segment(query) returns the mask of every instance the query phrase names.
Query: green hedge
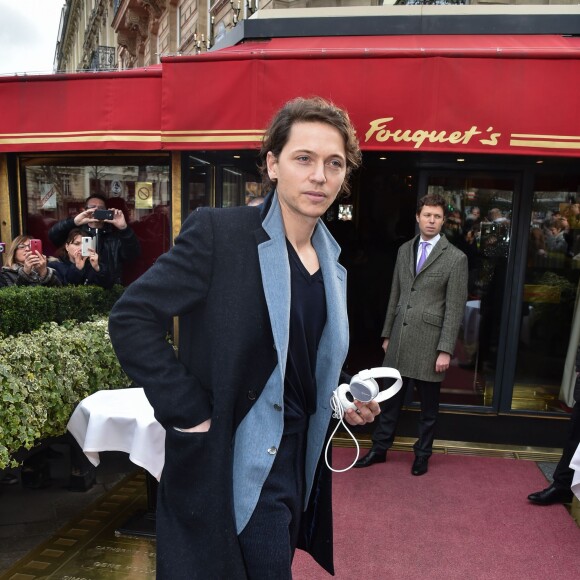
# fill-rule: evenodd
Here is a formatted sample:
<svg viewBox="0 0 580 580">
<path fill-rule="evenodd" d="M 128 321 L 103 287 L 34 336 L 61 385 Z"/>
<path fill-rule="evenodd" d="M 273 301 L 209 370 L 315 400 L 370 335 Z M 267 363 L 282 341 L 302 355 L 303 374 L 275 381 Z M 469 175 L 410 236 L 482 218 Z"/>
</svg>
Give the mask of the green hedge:
<svg viewBox="0 0 580 580">
<path fill-rule="evenodd" d="M 81 322 L 87 321 L 97 316 L 107 316 L 110 310 L 123 291 L 123 286 L 116 286 L 109 291 L 96 286 L 67 286 L 58 288 L 38 286 L 34 287 L 14 286 L 0 289 L 0 336 L 7 336 L 30 332 L 41 327 L 45 323 L 55 322 L 59 324 L 67 320 L 75 320 Z"/>
<path fill-rule="evenodd" d="M 38 443 L 40 439 L 64 434 L 69 418 L 79 401 L 98 390 L 129 386 L 130 381 L 120 367 L 109 338 L 106 317 L 94 321 L 79 323 L 70 320 L 59 325 L 53 321 L 29 333 L 5 337 L 0 340 L 0 469 L 15 463 L 10 457 L 22 447 L 29 449 Z M 37 305 L 30 316 L 36 323 L 44 315 L 48 315 L 50 300 L 46 299 L 44 309 Z M 76 295 L 83 305 L 88 306 L 89 302 L 85 298 L 99 295 L 84 291 Z M 7 315 L 3 305 L 3 321 L 16 317 Z M 38 297 L 45 298 L 45 293 L 38 293 Z M 4 289 L 0 293 L 0 298 L 5 296 Z M 29 290 L 43 290 L 41 287 Z"/>
</svg>

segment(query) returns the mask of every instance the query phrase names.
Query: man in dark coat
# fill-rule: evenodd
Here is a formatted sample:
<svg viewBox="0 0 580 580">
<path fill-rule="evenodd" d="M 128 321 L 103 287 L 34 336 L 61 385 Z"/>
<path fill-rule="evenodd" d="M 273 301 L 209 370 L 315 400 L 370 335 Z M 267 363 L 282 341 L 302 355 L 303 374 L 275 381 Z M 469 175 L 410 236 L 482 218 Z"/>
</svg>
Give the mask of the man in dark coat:
<svg viewBox="0 0 580 580">
<path fill-rule="evenodd" d="M 345 185 L 348 174 L 361 160 L 354 130 L 345 112 L 318 98 L 292 100 L 279 111 L 265 135 L 261 151 L 262 169 L 266 184 L 274 187 L 262 206 L 197 210 L 186 220 L 173 248 L 123 294 L 110 315 L 111 339 L 124 369 L 145 391 L 159 421 L 166 429 L 165 463 L 159 486 L 157 510 L 157 576 L 163 580 L 291 579 L 291 565 L 295 547 L 307 549 L 329 572 L 333 573 L 329 473 L 320 463 L 331 414 L 330 403 L 348 347 L 345 270 L 337 261 L 340 249 L 320 219 Z M 357 404 L 357 410 L 348 410 L 344 419 L 354 426 L 371 422 L 379 411 L 378 403 Z M 173 316 L 180 316 L 178 358 L 164 335 Z"/>
<path fill-rule="evenodd" d="M 58 248 L 64 245 L 72 229 L 80 228 L 83 236 L 96 238 L 95 252 L 99 255 L 101 264 L 104 264 L 110 273 L 113 283 L 122 284 L 123 263 L 129 262 L 138 258 L 140 254 L 140 246 L 139 241 L 135 233 L 127 223 L 123 212 L 119 209 L 110 210 L 113 214 L 112 219 L 101 220 L 93 217 L 94 211 L 107 209 L 107 203 L 105 198 L 99 195 L 92 195 L 85 200 L 85 209 L 73 218 L 68 218 L 58 222 L 51 227 L 48 234 L 51 241 Z"/>
<path fill-rule="evenodd" d="M 580 347 L 576 355 L 576 381 L 573 395 L 575 403 L 572 412 L 570 422 L 569 434 L 564 446 L 562 454 L 554 472 L 552 484 L 543 490 L 529 494 L 527 499 L 538 505 L 548 505 L 564 503 L 568 503 L 572 501 L 573 495 L 571 488 L 574 476 L 574 471 L 570 466 L 573 457 L 580 444 Z"/>
<path fill-rule="evenodd" d="M 385 354 L 384 366 L 397 368 L 404 380 L 402 389 L 385 403 L 373 434 L 373 444 L 370 452 L 354 465 L 361 468 L 386 461 L 386 452 L 393 445 L 396 426 L 407 387 L 412 379 L 417 388 L 421 401 L 421 411 L 419 421 L 419 437 L 414 446 L 415 458 L 411 471 L 413 475 L 424 475 L 428 469 L 428 461 L 431 454 L 438 411 L 441 382 L 449 366 L 463 317 L 467 295 L 468 272 L 466 255 L 455 247 L 440 233 L 445 219 L 446 202 L 441 195 L 428 195 L 419 199 L 416 216 L 420 234 L 402 245 L 398 253 L 388 307 L 382 334 Z"/>
</svg>

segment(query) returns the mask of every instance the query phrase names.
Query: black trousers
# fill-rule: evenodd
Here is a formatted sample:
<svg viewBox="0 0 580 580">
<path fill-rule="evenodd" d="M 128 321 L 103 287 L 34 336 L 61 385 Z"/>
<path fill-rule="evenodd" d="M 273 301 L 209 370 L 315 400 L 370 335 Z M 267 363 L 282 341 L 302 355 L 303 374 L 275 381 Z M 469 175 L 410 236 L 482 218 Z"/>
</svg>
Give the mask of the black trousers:
<svg viewBox="0 0 580 580">
<path fill-rule="evenodd" d="M 292 580 L 291 566 L 298 539 L 305 492 L 305 452 L 306 430 L 300 432 L 283 435 L 274 463 L 262 489 L 258 503 L 247 525 L 238 536 L 245 562 L 247 575 L 250 580 Z"/>
<path fill-rule="evenodd" d="M 420 398 L 421 406 L 418 431 L 419 438 L 414 445 L 415 456 L 431 457 L 435 428 L 438 415 L 441 383 L 424 381 L 403 377 L 403 385 L 401 389 L 395 396 L 381 404 L 381 412 L 375 421 L 376 425 L 373 435 L 373 441 L 372 450 L 381 453 L 386 452 L 393 444 L 397 425 L 401 410 L 409 384 L 415 383 Z"/>
<path fill-rule="evenodd" d="M 553 478 L 555 487 L 565 489 L 570 489 L 573 480 L 574 472 L 569 466 L 574 454 L 580 443 L 580 403 L 577 402 L 574 406 L 571 415 L 569 435 L 564 446 L 562 455 L 555 470 Z"/>
</svg>

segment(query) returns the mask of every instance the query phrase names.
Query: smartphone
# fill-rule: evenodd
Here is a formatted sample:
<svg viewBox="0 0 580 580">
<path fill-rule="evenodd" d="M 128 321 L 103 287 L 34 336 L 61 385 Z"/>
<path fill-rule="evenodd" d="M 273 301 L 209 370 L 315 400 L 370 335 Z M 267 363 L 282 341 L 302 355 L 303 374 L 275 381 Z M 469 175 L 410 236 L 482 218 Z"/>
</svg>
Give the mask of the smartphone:
<svg viewBox="0 0 580 580">
<path fill-rule="evenodd" d="M 41 254 L 42 254 L 42 244 L 41 240 L 37 239 L 30 239 L 29 244 L 30 242 L 30 251 L 33 253 L 37 251 Z"/>
<path fill-rule="evenodd" d="M 92 215 L 93 218 L 97 220 L 112 220 L 114 217 L 114 212 L 113 210 L 101 209 L 96 209 Z"/>
<path fill-rule="evenodd" d="M 84 256 L 90 256 L 90 251 L 88 250 L 95 250 L 95 238 L 93 237 L 82 237 L 81 244 L 81 255 Z"/>
</svg>

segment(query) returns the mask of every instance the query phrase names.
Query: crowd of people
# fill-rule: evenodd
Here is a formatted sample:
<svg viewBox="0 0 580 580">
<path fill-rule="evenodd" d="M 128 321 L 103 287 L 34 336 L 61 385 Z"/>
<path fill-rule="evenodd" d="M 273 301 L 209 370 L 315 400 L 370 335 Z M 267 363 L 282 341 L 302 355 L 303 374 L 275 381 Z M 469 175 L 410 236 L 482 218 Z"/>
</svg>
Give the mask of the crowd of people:
<svg viewBox="0 0 580 580">
<path fill-rule="evenodd" d="M 94 216 L 95 212 L 107 210 L 107 200 L 99 195 L 91 195 L 85 201 L 84 208 L 78 215 L 58 222 L 53 225 L 48 234 L 51 241 L 56 247 L 60 248 L 55 256 L 48 257 L 43 253 L 40 241 L 28 235 L 18 235 L 1 255 L 5 255 L 0 273 L 0 286 L 46 286 L 95 285 L 107 289 L 122 282 L 123 265 L 136 259 L 140 252 L 139 240 L 127 222 L 121 209 L 110 209 L 106 214 Z"/>
</svg>

